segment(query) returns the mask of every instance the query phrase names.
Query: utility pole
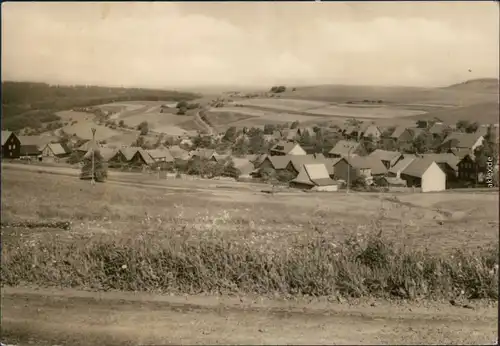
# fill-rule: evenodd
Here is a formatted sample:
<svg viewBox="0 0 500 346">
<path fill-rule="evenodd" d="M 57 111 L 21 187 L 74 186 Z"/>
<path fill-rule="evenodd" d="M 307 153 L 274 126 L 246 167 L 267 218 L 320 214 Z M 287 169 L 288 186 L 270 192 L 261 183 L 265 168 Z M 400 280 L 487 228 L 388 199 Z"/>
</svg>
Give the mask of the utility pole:
<svg viewBox="0 0 500 346">
<path fill-rule="evenodd" d="M 352 147 L 348 150 L 347 169 L 347 184 L 346 191 L 347 195 L 349 193 L 350 179 L 350 169 L 351 171 L 350 164 L 350 155 L 352 148 Z"/>
<path fill-rule="evenodd" d="M 95 128 L 91 128 L 92 134 L 91 152 L 92 160 L 92 171 L 91 184 L 94 185 L 95 185 L 95 154 L 94 150 L 95 142 L 95 134 L 96 130 Z"/>
</svg>

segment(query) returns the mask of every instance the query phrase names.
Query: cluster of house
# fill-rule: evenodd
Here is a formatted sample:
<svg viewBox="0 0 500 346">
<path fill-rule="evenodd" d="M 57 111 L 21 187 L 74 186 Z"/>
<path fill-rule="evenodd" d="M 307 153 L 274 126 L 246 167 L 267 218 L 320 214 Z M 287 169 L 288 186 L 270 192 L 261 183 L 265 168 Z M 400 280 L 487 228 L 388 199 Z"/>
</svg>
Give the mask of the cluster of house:
<svg viewBox="0 0 500 346">
<path fill-rule="evenodd" d="M 103 160 L 110 164 L 127 164 L 133 166 L 161 167 L 198 157 L 207 161 L 224 162 L 230 157 L 242 177 L 253 178 L 262 177 L 263 172 L 276 176 L 284 173 L 292 187 L 315 190 L 334 191 L 344 184 L 351 184 L 360 178 L 368 185 L 375 184 L 379 186 L 398 187 L 418 187 L 423 192 L 444 190 L 453 186 L 453 182 L 466 181 L 477 183 L 484 179 L 478 171 L 473 151 L 483 144 L 485 133 L 483 126 L 475 133 L 451 132 L 439 145 L 439 153 L 411 154 L 378 149 L 368 154 L 362 139 L 367 137 L 381 139 L 383 133 L 375 124 L 369 124 L 360 128 L 351 126 L 336 129 L 345 139 L 338 141 L 332 149 L 323 153 L 312 153 L 297 142 L 307 131 L 311 136 L 315 134 L 312 128 L 300 128 L 275 131 L 269 138 L 279 140 L 270 150 L 268 154 L 233 157 L 229 155 L 220 155 L 215 150 L 200 148 L 189 152 L 178 145 L 147 150 L 137 147 L 112 148 L 88 141 L 73 149 L 85 156 L 98 148 Z M 53 138 L 40 136 L 18 136 L 8 131 L 2 131 L 2 158 L 36 157 L 41 160 L 62 159 L 70 155 L 71 149 L 60 143 L 53 143 Z M 400 144 L 412 141 L 424 129 L 397 127 L 385 139 Z M 432 134 L 441 135 L 446 125 L 436 123 L 428 130 Z"/>
<path fill-rule="evenodd" d="M 283 139 L 270 150 L 270 154 L 256 162 L 256 169 L 253 174 L 263 169 L 277 173 L 286 171 L 289 176 L 295 177 L 289 184 L 297 187 L 321 190 L 335 190 L 340 183 L 350 183 L 361 177 L 369 185 L 374 184 L 392 187 L 418 187 L 423 192 L 444 190 L 460 182 L 479 183 L 485 179 L 478 170 L 474 156 L 474 150 L 483 144 L 485 133 L 485 127 L 480 127 L 476 133 L 451 132 L 439 145 L 439 153 L 415 154 L 406 154 L 399 152 L 378 149 L 368 154 L 361 138 L 372 137 L 381 140 L 382 132 L 376 125 L 370 124 L 363 127 L 347 127 L 337 129 L 347 139 L 338 141 L 334 147 L 325 154 L 310 154 L 296 142 L 296 138 L 309 129 L 299 129 L 289 130 L 281 135 Z M 415 128 L 396 127 L 385 139 L 398 144 L 410 142 L 424 130 Z M 431 134 L 437 136 L 442 134 L 447 125 L 437 123 L 428 130 Z M 495 168 L 498 172 L 498 163 Z"/>
</svg>

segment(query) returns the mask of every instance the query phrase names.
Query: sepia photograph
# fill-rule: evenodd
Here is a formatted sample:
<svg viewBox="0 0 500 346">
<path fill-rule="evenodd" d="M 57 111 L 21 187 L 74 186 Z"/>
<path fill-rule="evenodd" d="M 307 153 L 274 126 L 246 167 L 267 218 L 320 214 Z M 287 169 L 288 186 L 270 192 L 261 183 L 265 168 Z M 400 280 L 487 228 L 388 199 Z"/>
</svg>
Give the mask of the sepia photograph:
<svg viewBox="0 0 500 346">
<path fill-rule="evenodd" d="M 499 3 L 494 1 L 361 2 L 311 1 L 118 2 L 3 2 L 1 6 L 1 346 L 172 345 L 312 345 L 441 344 L 498 345 L 499 225 Z"/>
</svg>

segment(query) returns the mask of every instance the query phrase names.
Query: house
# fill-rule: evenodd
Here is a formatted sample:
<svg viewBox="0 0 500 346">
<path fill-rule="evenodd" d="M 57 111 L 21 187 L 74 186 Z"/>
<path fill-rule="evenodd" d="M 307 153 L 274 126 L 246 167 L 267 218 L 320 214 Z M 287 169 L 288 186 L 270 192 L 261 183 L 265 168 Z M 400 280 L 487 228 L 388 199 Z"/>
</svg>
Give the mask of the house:
<svg viewBox="0 0 500 346">
<path fill-rule="evenodd" d="M 364 139 L 367 139 L 372 138 L 376 140 L 380 139 L 382 134 L 382 132 L 379 127 L 374 124 L 367 124 L 363 126 L 362 126 L 360 130 L 360 137 Z"/>
<path fill-rule="evenodd" d="M 130 163 L 134 156 L 138 150 L 142 150 L 142 148 L 138 147 L 124 147 L 126 148 L 121 148 L 107 161 L 111 164 L 125 164 Z"/>
<path fill-rule="evenodd" d="M 452 154 L 461 160 L 463 158 L 467 155 L 472 154 L 470 150 L 471 149 L 463 148 L 451 148 L 446 152 Z"/>
<path fill-rule="evenodd" d="M 304 164 L 318 164 L 320 163 L 325 165 L 327 169 L 329 176 L 333 178 L 334 174 L 334 164 L 338 162 L 341 159 L 336 159 L 326 158 L 321 154 L 311 154 L 313 155 L 292 156 L 286 168 L 288 171 L 293 172 L 295 176 L 298 175 L 301 169 Z"/>
<path fill-rule="evenodd" d="M 314 164 L 306 164 L 302 165 L 299 173 L 295 179 L 290 182 L 290 186 L 293 187 L 317 191 L 338 191 L 338 186 L 336 182 L 331 179 L 328 173 L 327 169 L 325 165 L 320 163 Z"/>
<path fill-rule="evenodd" d="M 75 151 L 83 153 L 86 153 L 93 148 L 95 149 L 100 148 L 103 146 L 97 142 L 95 142 L 92 140 L 88 140 L 86 141 L 75 149 Z"/>
<path fill-rule="evenodd" d="M 468 154 L 460 160 L 457 165 L 458 167 L 458 179 L 462 181 L 466 181 L 474 183 L 477 183 L 483 180 L 483 177 L 479 175 L 478 170 L 477 164 L 475 158 L 473 154 Z"/>
<path fill-rule="evenodd" d="M 422 192 L 443 191 L 446 189 L 446 173 L 430 158 L 415 158 L 401 173 L 401 178 L 406 181 L 408 187 L 420 187 Z"/>
<path fill-rule="evenodd" d="M 375 178 L 384 176 L 387 172 L 387 170 L 380 160 L 376 158 L 367 156 L 357 156 L 348 158 L 344 157 L 334 164 L 334 175 L 335 179 L 346 181 L 348 184 L 360 177 L 364 177 L 367 183 L 371 184 Z"/>
<path fill-rule="evenodd" d="M 440 122 L 436 122 L 428 129 L 429 133 L 434 137 L 432 138 L 437 138 L 440 136 L 444 135 L 446 132 L 451 130 L 451 128 L 447 125 Z"/>
<path fill-rule="evenodd" d="M 250 175 L 256 176 L 260 176 L 262 172 L 266 172 L 266 174 L 273 175 L 282 172 L 286 171 L 288 165 L 291 160 L 291 156 L 287 155 L 288 156 L 268 156 L 264 159 L 260 165 L 256 166 L 256 169 Z"/>
<path fill-rule="evenodd" d="M 216 157 L 217 153 L 214 149 L 198 148 L 190 153 L 190 157 L 193 158 L 203 159 L 211 161 L 217 161 Z"/>
<path fill-rule="evenodd" d="M 104 162 L 109 162 L 109 161 L 117 152 L 117 150 L 112 148 L 106 147 L 101 147 L 96 149 L 96 151 L 99 152 L 99 153 L 102 158 Z M 91 158 L 91 156 L 92 150 L 90 150 L 82 157 L 85 158 Z"/>
<path fill-rule="evenodd" d="M 1 134 L 2 147 L 1 148 L 1 154 L 2 158 L 16 159 L 21 156 L 21 143 L 19 139 L 13 132 L 7 131 L 2 131 Z"/>
<path fill-rule="evenodd" d="M 340 140 L 336 144 L 328 153 L 328 157 L 333 158 L 340 158 L 350 156 L 359 156 L 366 155 L 366 151 L 362 143 L 357 142 L 353 141 Z"/>
<path fill-rule="evenodd" d="M 172 163 L 174 162 L 174 158 L 171 153 L 167 148 L 163 147 L 158 147 L 160 148 L 149 150 L 147 150 L 147 152 L 153 159 L 156 163 L 161 163 L 159 162 L 168 163 Z"/>
<path fill-rule="evenodd" d="M 392 177 L 384 176 L 386 177 L 381 177 L 374 180 L 374 183 L 378 186 L 389 187 L 406 187 L 406 181 L 400 178 L 396 177 Z"/>
<path fill-rule="evenodd" d="M 147 151 L 141 148 L 136 151 L 131 160 L 129 160 L 132 165 L 137 166 L 151 166 L 155 164 L 155 160 L 151 157 Z"/>
<path fill-rule="evenodd" d="M 48 158 L 55 160 L 66 157 L 70 154 L 70 150 L 64 145 L 60 143 L 49 143 L 43 148 L 41 154 L 43 159 Z"/>
<path fill-rule="evenodd" d="M 469 152 L 473 152 L 476 148 L 482 145 L 484 138 L 482 135 L 475 133 L 465 133 L 455 132 L 448 135 L 443 141 L 440 146 L 441 152 L 446 152 L 452 149 L 467 149 L 471 151 Z"/>
<path fill-rule="evenodd" d="M 400 152 L 383 150 L 379 149 L 377 149 L 370 154 L 369 153 L 369 157 L 372 157 L 380 159 L 386 168 L 388 169 L 396 164 L 403 156 Z"/>
<path fill-rule="evenodd" d="M 44 147 L 50 142 L 55 140 L 55 138 L 51 136 L 17 136 L 21 144 L 21 151 L 20 155 L 25 157 L 29 156 L 34 157 L 34 156 L 41 157 L 41 153 Z"/>
<path fill-rule="evenodd" d="M 395 165 L 389 168 L 387 175 L 389 177 L 400 178 L 400 176 L 401 172 L 405 169 L 416 159 L 416 155 L 405 154 Z"/>
<path fill-rule="evenodd" d="M 411 128 L 403 126 L 397 126 L 394 130 L 389 136 L 389 139 L 396 143 L 408 143 L 414 140 L 419 134 L 423 132 L 423 129 L 417 128 Z"/>
<path fill-rule="evenodd" d="M 183 149 L 179 146 L 177 145 L 172 146 L 168 147 L 168 149 L 175 161 L 179 162 L 180 161 L 188 161 L 190 157 L 189 152 Z"/>
<path fill-rule="evenodd" d="M 459 161 L 460 161 L 458 157 L 450 153 L 442 153 L 440 154 L 426 154 L 420 155 L 421 157 L 431 159 L 445 172 L 447 179 L 448 184 L 456 181 L 458 176 L 458 165 Z"/>
<path fill-rule="evenodd" d="M 280 142 L 270 149 L 270 155 L 273 156 L 298 155 L 306 155 L 306 151 L 297 143 L 281 141 Z"/>
<path fill-rule="evenodd" d="M 26 145 L 21 145 L 20 152 L 20 157 L 25 158 L 31 158 L 35 157 L 39 159 L 41 162 L 42 158 L 41 155 L 41 151 L 37 145 L 33 145 L 30 144 Z"/>
</svg>

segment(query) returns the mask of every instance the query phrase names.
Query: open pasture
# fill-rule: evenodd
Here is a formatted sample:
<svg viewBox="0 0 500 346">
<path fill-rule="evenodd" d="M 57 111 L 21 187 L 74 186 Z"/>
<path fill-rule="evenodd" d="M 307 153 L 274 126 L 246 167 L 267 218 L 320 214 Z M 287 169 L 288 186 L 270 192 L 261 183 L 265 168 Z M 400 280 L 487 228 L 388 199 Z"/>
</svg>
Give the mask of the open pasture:
<svg viewBox="0 0 500 346">
<path fill-rule="evenodd" d="M 438 253 L 451 251 L 455 248 L 478 248 L 498 241 L 498 195 L 494 193 L 474 194 L 470 193 L 402 194 L 397 195 L 365 193 L 309 193 L 297 192 L 272 195 L 260 193 L 260 185 L 240 183 L 219 183 L 215 181 L 185 181 L 153 180 L 154 185 L 141 185 L 142 175 L 136 175 L 137 181 L 98 184 L 92 188 L 89 184 L 74 177 L 19 171 L 5 170 L 2 175 L 2 220 L 72 220 L 75 232 L 85 234 L 114 234 L 118 237 L 130 237 L 140 231 L 153 231 L 159 235 L 181 226 L 192 230 L 192 236 L 201 238 L 214 232 L 237 242 L 248 242 L 257 246 L 277 247 L 286 246 L 297 241 L 309 241 L 320 235 L 337 242 L 355 233 L 367 234 L 375 228 L 382 229 L 384 234 L 400 244 L 422 249 L 427 248 Z M 41 236 L 36 232 L 25 236 Z"/>
<path fill-rule="evenodd" d="M 256 98 L 254 99 L 249 99 L 241 100 L 234 103 L 239 104 L 245 106 L 250 106 L 266 108 L 281 110 L 286 111 L 299 111 L 297 112 L 306 111 L 312 109 L 324 107 L 328 105 L 328 103 L 316 101 L 306 100 L 291 99 L 277 98 Z"/>
<path fill-rule="evenodd" d="M 254 126 L 258 127 L 267 124 L 271 124 L 290 123 L 296 121 L 302 122 L 321 121 L 327 120 L 325 117 L 311 116 L 305 114 L 291 113 L 284 111 L 278 111 L 258 109 L 246 107 L 225 107 L 221 108 L 213 108 L 208 114 L 210 120 L 214 113 L 215 121 L 215 126 L 222 127 L 226 126 L 227 127 L 233 126 L 240 127 L 250 127 Z"/>
<path fill-rule="evenodd" d="M 316 115 L 319 115 L 335 117 L 342 117 L 371 119 L 388 118 L 394 118 L 407 117 L 425 114 L 425 112 L 416 110 L 400 109 L 393 108 L 389 106 L 357 106 L 342 104 L 332 105 L 307 111 L 305 113 Z"/>
</svg>

